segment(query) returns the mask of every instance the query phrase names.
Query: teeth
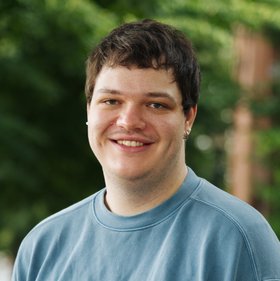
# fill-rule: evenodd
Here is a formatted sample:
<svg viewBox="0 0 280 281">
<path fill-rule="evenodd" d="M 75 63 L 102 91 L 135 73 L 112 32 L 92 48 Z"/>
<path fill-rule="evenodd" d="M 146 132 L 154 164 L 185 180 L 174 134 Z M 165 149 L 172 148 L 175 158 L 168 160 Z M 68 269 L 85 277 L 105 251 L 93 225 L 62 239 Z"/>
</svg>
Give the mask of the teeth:
<svg viewBox="0 0 280 281">
<path fill-rule="evenodd" d="M 139 147 L 144 145 L 143 143 L 136 141 L 120 140 L 118 141 L 117 142 L 117 143 L 123 145 L 131 147 Z"/>
</svg>

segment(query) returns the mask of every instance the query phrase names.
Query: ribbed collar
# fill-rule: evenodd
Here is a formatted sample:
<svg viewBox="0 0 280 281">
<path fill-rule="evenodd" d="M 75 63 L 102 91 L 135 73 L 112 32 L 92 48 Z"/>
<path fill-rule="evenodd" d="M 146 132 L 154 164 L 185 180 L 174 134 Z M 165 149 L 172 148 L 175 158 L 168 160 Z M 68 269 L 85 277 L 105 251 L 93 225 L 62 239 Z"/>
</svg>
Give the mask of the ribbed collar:
<svg viewBox="0 0 280 281">
<path fill-rule="evenodd" d="M 163 221 L 175 212 L 187 201 L 198 186 L 201 180 L 188 166 L 188 173 L 181 186 L 177 192 L 170 198 L 161 204 L 150 210 L 146 211 L 146 212 L 131 216 L 120 216 L 113 213 L 109 211 L 106 207 L 104 203 L 104 196 L 106 189 L 101 190 L 94 198 L 93 205 L 93 209 L 94 215 L 97 221 L 104 227 L 112 230 L 119 231 L 134 231 L 150 227 L 154 225 L 158 224 Z"/>
</svg>

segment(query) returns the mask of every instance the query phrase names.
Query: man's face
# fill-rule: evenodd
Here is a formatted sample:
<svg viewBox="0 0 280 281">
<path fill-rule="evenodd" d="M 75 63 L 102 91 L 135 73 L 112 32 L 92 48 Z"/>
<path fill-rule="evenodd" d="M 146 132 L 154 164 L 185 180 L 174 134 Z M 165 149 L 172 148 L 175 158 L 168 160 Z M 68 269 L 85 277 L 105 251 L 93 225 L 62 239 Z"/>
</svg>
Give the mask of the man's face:
<svg viewBox="0 0 280 281">
<path fill-rule="evenodd" d="M 129 68 L 119 66 L 113 68 L 104 66 L 97 78 L 91 102 L 88 106 L 88 135 L 91 148 L 102 166 L 105 177 L 109 175 L 122 179 L 133 180 L 148 177 L 155 178 L 166 176 L 175 167 L 185 166 L 184 145 L 183 137 L 185 129 L 191 127 L 195 114 L 195 110 L 191 110 L 189 116 L 184 116 L 182 105 L 182 97 L 170 71 L 149 69 Z"/>
</svg>

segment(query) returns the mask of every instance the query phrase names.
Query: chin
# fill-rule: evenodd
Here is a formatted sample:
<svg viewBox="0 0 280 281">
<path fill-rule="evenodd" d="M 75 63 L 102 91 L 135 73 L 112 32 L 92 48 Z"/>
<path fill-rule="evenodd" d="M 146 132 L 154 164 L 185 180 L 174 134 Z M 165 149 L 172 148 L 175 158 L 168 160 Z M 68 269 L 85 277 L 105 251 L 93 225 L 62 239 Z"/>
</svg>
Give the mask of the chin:
<svg viewBox="0 0 280 281">
<path fill-rule="evenodd" d="M 130 181 L 134 181 L 136 180 L 145 178 L 149 173 L 149 171 L 143 171 L 145 170 L 140 171 L 140 170 L 136 168 L 137 169 L 129 169 L 125 168 L 123 169 L 111 170 L 111 173 L 115 175 L 115 177 L 120 179 Z"/>
</svg>

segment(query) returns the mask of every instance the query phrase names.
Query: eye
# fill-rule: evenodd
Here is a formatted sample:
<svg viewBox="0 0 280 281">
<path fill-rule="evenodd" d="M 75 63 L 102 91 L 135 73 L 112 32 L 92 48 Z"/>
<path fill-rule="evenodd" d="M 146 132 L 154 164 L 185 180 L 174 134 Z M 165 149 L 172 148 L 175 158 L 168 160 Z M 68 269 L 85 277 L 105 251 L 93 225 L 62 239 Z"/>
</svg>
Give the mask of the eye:
<svg viewBox="0 0 280 281">
<path fill-rule="evenodd" d="M 160 103 L 156 102 L 158 103 L 151 103 L 150 102 L 149 107 L 156 109 L 165 109 L 168 107 L 164 104 Z"/>
<path fill-rule="evenodd" d="M 107 99 L 109 100 L 105 100 L 104 103 L 107 105 L 116 105 L 120 103 L 116 100 L 114 99 Z"/>
</svg>

